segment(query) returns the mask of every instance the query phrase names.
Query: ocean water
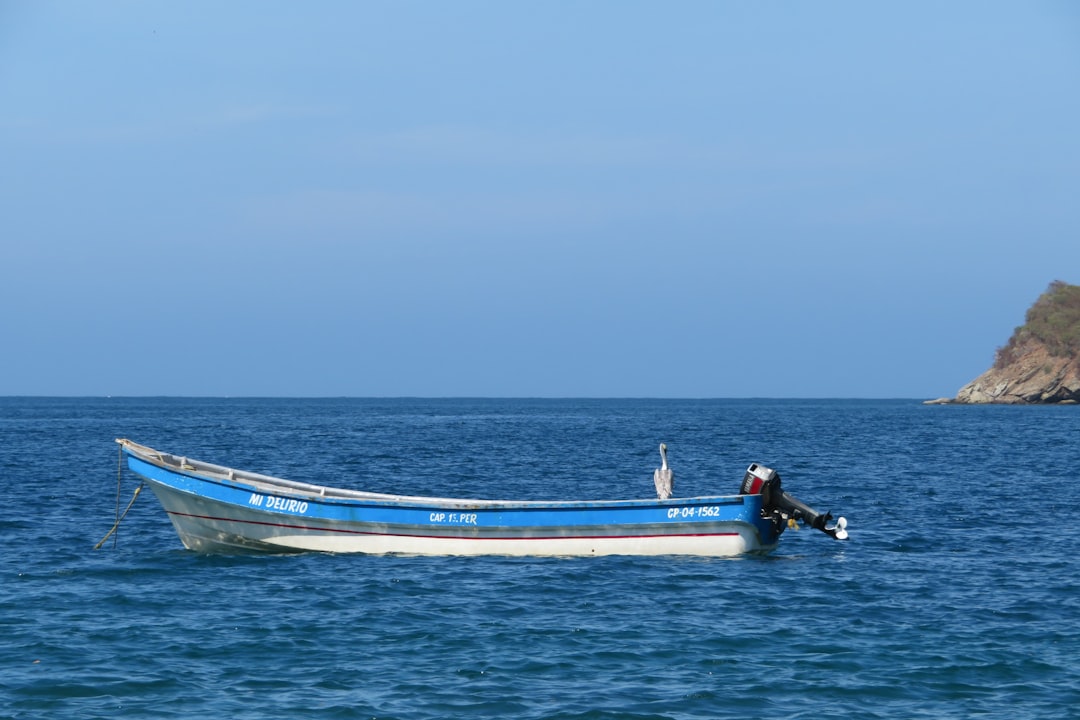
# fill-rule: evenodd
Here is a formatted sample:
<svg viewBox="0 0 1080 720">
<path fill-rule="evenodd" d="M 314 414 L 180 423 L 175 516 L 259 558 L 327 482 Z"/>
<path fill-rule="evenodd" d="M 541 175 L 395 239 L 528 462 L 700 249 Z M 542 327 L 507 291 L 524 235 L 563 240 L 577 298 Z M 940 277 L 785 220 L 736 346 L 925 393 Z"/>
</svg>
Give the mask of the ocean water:
<svg viewBox="0 0 1080 720">
<path fill-rule="evenodd" d="M 1080 407 L 937 407 L 910 401 L 717 400 L 117 399 L 0 398 L 0 541 L 0 718 L 486 718 L 628 720 L 711 718 L 1079 718 L 1080 707 Z M 746 465 L 759 461 L 781 472 L 786 490 L 817 508 L 848 517 L 851 539 L 840 543 L 810 529 L 786 533 L 777 552 L 767 557 L 725 559 L 609 557 L 572 559 L 448 558 L 338 555 L 205 557 L 185 551 L 151 493 L 140 496 L 112 542 L 93 550 L 138 482 L 125 470 L 118 501 L 117 436 L 179 454 L 301 480 L 402 493 L 531 499 L 649 497 L 661 440 L 668 444 L 678 495 L 736 492 Z"/>
</svg>

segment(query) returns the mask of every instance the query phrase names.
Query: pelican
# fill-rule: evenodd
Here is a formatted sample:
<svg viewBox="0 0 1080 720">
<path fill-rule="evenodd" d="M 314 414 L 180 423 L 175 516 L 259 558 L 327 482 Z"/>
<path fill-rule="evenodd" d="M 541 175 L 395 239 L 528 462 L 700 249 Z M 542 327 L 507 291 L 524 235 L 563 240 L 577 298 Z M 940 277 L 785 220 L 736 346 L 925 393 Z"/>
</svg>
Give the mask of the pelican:
<svg viewBox="0 0 1080 720">
<path fill-rule="evenodd" d="M 659 447 L 662 460 L 662 467 L 654 471 L 654 482 L 659 500 L 665 500 L 671 497 L 673 489 L 674 475 L 667 462 L 667 449 L 666 444 L 661 443 Z"/>
</svg>

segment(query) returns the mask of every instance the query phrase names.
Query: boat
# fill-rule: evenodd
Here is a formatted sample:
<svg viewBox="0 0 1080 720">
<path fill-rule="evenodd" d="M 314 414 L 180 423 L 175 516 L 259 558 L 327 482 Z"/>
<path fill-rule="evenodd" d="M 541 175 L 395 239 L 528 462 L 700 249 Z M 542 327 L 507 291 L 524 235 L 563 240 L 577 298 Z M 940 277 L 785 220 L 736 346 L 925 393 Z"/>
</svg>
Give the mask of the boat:
<svg viewBox="0 0 1080 720">
<path fill-rule="evenodd" d="M 785 528 L 804 523 L 840 540 L 847 537 L 845 518 L 830 526 L 831 514 L 817 512 L 784 492 L 777 472 L 756 463 L 748 467 L 739 494 L 682 498 L 593 501 L 510 501 L 406 496 L 324 486 L 263 475 L 162 452 L 126 439 L 117 439 L 128 467 L 155 493 L 186 548 L 199 553 L 302 552 L 439 555 L 576 556 L 623 555 L 730 556 L 774 551 Z"/>
</svg>

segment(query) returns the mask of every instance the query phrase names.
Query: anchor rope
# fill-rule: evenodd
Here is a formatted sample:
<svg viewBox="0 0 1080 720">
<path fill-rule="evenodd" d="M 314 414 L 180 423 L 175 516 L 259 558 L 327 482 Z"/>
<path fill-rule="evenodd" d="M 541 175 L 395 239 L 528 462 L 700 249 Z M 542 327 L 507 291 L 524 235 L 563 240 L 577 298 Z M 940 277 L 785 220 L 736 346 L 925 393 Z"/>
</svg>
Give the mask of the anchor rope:
<svg viewBox="0 0 1080 720">
<path fill-rule="evenodd" d="M 145 485 L 141 483 L 135 490 L 131 499 L 122 514 L 120 514 L 114 525 L 104 537 L 94 547 L 95 550 L 100 549 L 110 536 L 113 536 L 117 530 L 121 522 L 127 515 Z"/>
<path fill-rule="evenodd" d="M 132 497 L 127 506 L 121 514 L 120 509 L 121 484 L 122 480 L 123 457 L 122 446 L 118 450 L 117 490 L 116 491 L 116 516 L 115 523 L 109 531 L 94 547 L 95 551 L 101 548 L 111 535 L 114 537 L 113 547 L 116 547 L 118 535 L 117 531 L 121 521 L 125 518 L 142 490 L 145 483 L 141 482 L 134 492 Z"/>
<path fill-rule="evenodd" d="M 121 484 L 122 480 L 123 446 L 118 445 L 117 481 L 116 486 L 115 515 L 114 519 L 115 521 L 114 528 L 118 527 L 120 518 Z M 113 549 L 117 548 L 118 532 L 114 537 Z"/>
</svg>

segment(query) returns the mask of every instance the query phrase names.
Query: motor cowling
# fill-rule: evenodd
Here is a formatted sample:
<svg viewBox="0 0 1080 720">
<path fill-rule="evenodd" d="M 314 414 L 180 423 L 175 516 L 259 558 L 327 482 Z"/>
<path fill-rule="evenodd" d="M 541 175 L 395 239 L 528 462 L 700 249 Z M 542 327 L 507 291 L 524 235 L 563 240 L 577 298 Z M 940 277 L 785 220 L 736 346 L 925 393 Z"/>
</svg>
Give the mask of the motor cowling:
<svg viewBox="0 0 1080 720">
<path fill-rule="evenodd" d="M 743 479 L 740 490 L 740 494 L 760 494 L 767 497 L 771 495 L 771 491 L 774 485 L 778 486 L 780 482 L 779 475 L 775 470 L 756 463 L 749 466 Z"/>
<path fill-rule="evenodd" d="M 754 462 L 747 469 L 740 488 L 740 494 L 762 495 L 762 515 L 772 519 L 782 532 L 784 524 L 793 521 L 801 522 L 825 533 L 836 539 L 847 539 L 846 520 L 841 517 L 832 528 L 826 524 L 833 518 L 830 512 L 820 513 L 784 491 L 779 473 L 772 469 Z"/>
</svg>

